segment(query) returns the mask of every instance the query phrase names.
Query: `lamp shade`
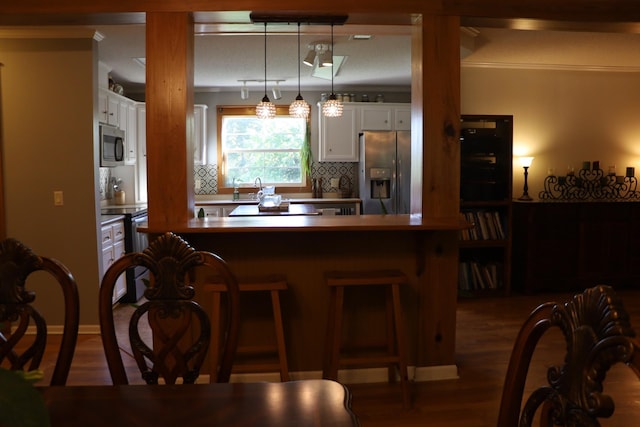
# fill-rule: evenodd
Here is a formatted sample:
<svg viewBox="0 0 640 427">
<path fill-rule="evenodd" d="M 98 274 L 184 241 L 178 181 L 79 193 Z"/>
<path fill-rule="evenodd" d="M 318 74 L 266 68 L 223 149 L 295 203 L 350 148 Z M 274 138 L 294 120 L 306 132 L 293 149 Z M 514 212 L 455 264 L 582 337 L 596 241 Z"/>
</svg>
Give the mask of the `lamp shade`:
<svg viewBox="0 0 640 427">
<path fill-rule="evenodd" d="M 332 93 L 327 101 L 323 104 L 322 108 L 322 112 L 325 117 L 341 117 L 343 110 L 343 106 L 342 102 L 336 100 L 335 94 Z"/>
<path fill-rule="evenodd" d="M 270 119 L 276 117 L 276 108 L 275 106 L 266 95 L 262 100 L 256 107 L 256 117 L 263 119 Z"/>
<path fill-rule="evenodd" d="M 534 158 L 535 157 L 520 157 L 519 160 L 522 167 L 530 167 Z"/>
</svg>

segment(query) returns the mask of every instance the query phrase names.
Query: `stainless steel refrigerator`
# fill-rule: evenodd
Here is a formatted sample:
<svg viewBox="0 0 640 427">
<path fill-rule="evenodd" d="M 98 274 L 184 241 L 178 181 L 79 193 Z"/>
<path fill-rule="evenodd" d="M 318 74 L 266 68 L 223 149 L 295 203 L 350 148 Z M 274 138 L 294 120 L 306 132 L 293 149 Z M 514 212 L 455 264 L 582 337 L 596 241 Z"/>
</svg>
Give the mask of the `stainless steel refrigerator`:
<svg viewBox="0 0 640 427">
<path fill-rule="evenodd" d="M 362 201 L 362 214 L 410 214 L 411 143 L 410 131 L 367 131 L 360 134 L 359 189 L 359 195 Z"/>
</svg>

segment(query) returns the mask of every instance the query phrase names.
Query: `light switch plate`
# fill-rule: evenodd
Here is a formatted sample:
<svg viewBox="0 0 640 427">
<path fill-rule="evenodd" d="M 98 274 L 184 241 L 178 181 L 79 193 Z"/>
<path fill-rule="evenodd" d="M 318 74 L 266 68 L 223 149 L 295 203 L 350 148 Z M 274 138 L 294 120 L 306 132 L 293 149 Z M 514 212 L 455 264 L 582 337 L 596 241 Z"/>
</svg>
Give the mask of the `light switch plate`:
<svg viewBox="0 0 640 427">
<path fill-rule="evenodd" d="M 63 195 L 63 191 L 59 190 L 53 192 L 54 200 L 54 206 L 63 206 L 64 204 Z"/>
</svg>

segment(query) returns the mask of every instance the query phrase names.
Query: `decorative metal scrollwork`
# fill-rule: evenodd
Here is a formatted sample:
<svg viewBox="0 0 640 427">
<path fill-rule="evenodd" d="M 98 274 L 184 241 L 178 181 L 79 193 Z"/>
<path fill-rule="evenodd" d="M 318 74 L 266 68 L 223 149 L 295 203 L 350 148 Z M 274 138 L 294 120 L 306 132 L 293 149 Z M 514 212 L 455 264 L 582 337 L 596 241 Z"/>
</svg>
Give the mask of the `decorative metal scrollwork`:
<svg viewBox="0 0 640 427">
<path fill-rule="evenodd" d="M 595 200 L 616 201 L 633 200 L 640 199 L 640 193 L 637 189 L 637 179 L 633 176 L 616 176 L 612 174 L 605 175 L 601 169 L 580 169 L 577 174 L 569 174 L 565 176 L 550 175 L 545 178 L 544 183 L 544 190 L 539 193 L 540 200 L 555 200 L 564 201 L 577 200 L 584 201 Z"/>
</svg>

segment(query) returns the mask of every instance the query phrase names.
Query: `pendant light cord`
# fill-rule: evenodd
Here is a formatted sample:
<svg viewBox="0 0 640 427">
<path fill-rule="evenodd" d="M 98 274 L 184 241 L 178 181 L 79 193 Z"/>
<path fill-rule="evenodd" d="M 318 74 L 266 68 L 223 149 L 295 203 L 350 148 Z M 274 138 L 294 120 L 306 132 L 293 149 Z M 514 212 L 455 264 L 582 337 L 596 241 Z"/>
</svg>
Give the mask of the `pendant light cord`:
<svg viewBox="0 0 640 427">
<path fill-rule="evenodd" d="M 331 59 L 331 71 L 330 69 L 331 77 L 331 93 L 333 96 L 334 92 L 334 72 L 333 55 L 334 40 L 334 36 L 333 29 L 334 25 L 332 22 L 331 27 L 331 53 L 330 51 Z"/>
<path fill-rule="evenodd" d="M 300 84 L 300 77 L 301 71 L 300 62 L 300 22 L 298 22 L 298 70 L 298 93 L 299 97 L 301 95 Z"/>
<path fill-rule="evenodd" d="M 267 97 L 267 24 L 265 21 L 264 26 L 264 87 L 265 97 Z"/>
</svg>

